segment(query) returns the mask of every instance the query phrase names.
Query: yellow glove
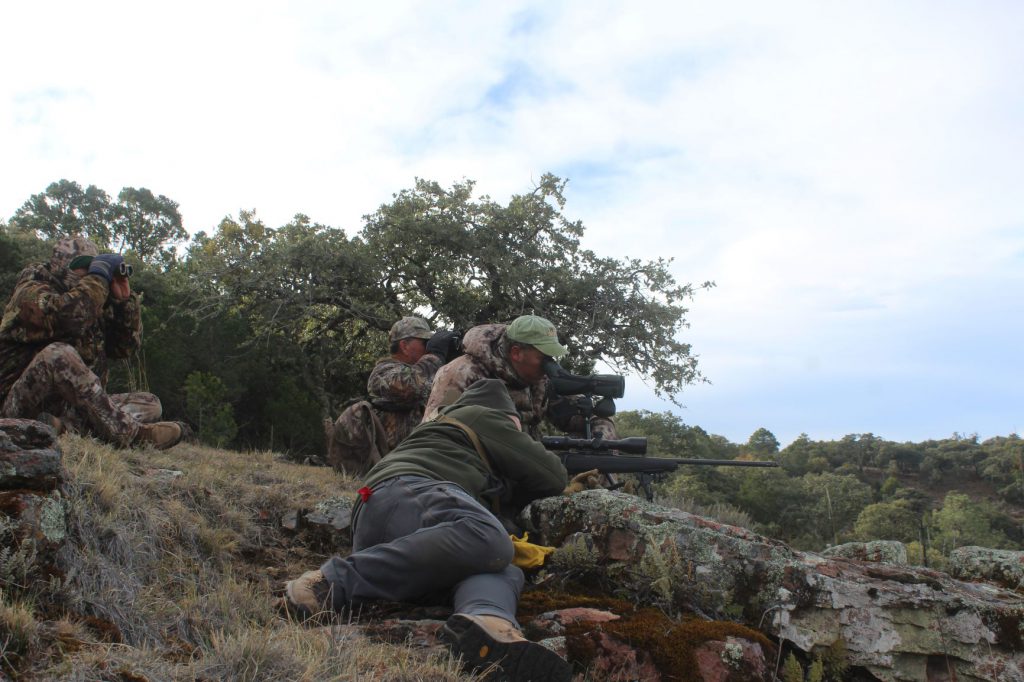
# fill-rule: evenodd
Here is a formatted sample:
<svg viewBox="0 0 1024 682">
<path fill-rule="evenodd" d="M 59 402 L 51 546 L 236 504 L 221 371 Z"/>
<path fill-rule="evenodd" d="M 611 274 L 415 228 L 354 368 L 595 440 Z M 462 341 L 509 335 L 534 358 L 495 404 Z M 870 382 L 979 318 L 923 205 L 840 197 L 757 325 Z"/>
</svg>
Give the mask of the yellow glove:
<svg viewBox="0 0 1024 682">
<path fill-rule="evenodd" d="M 519 538 L 513 535 L 510 535 L 514 548 L 514 556 L 512 564 L 522 569 L 528 569 L 537 568 L 542 566 L 548 554 L 556 550 L 554 547 L 550 547 L 533 544 L 528 541 L 528 533 L 524 532 L 523 538 Z"/>
<path fill-rule="evenodd" d="M 564 496 L 590 489 L 595 489 L 601 487 L 599 469 L 592 470 L 580 473 L 573 477 L 563 492 Z"/>
</svg>

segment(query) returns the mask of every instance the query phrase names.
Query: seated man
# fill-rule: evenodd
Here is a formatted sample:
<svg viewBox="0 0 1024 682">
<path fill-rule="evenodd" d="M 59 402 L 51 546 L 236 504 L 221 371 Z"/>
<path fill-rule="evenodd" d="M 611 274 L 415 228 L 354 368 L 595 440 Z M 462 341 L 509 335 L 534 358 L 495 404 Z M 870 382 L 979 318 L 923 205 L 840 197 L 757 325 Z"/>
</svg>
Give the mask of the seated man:
<svg viewBox="0 0 1024 682">
<path fill-rule="evenodd" d="M 568 680 L 572 669 L 556 653 L 521 636 L 514 618 L 524 576 L 512 563 L 513 545 L 500 520 L 488 509 L 514 512 L 535 499 L 563 493 L 568 477 L 559 459 L 521 431 L 518 413 L 501 381 L 486 378 L 470 386 L 453 405 L 442 409 L 437 420 L 422 424 L 369 472 L 353 513 L 353 553 L 346 558 L 332 557 L 318 570 L 308 572 L 285 585 L 288 607 L 306 617 L 327 610 L 341 611 L 351 604 L 368 600 L 413 601 L 451 592 L 455 612 L 447 622 L 443 633 L 455 653 L 462 656 L 468 669 L 485 669 L 498 664 L 506 680 Z M 584 486 L 574 479 L 576 491 Z"/>
<path fill-rule="evenodd" d="M 64 427 L 90 434 L 120 446 L 149 445 L 162 449 L 175 445 L 184 435 L 183 425 L 176 422 L 158 422 L 162 409 L 157 396 L 143 392 L 108 395 L 105 390 L 108 358 L 127 358 L 141 342 L 141 322 L 139 298 L 131 291 L 122 256 L 111 254 L 99 255 L 97 247 L 83 237 L 59 239 L 49 263 L 30 265 L 22 272 L 0 322 L 0 416 L 42 420 L 60 429 Z"/>
<path fill-rule="evenodd" d="M 429 395 L 434 375 L 448 359 L 450 342 L 455 332 L 441 330 L 433 333 L 425 319 L 418 317 L 404 317 L 391 327 L 389 334 L 390 356 L 379 359 L 367 382 L 367 392 L 386 433 L 388 452 L 402 441 L 422 419 L 424 406 Z"/>
<path fill-rule="evenodd" d="M 400 442 L 419 424 L 435 373 L 447 361 L 455 332 L 441 330 L 433 333 L 425 319 L 415 317 L 404 317 L 392 326 L 389 333 L 390 355 L 378 360 L 367 382 L 368 400 L 357 400 L 349 403 L 336 420 L 324 419 L 327 464 L 356 477 L 362 475 Z"/>
<path fill-rule="evenodd" d="M 464 354 L 443 367 L 435 375 L 431 392 L 425 408 L 424 422 L 434 418 L 444 406 L 452 404 L 468 386 L 482 378 L 496 378 L 504 383 L 515 404 L 525 431 L 536 440 L 541 436 L 541 421 L 546 418 L 558 428 L 576 434 L 583 434 L 585 421 L 569 411 L 557 409 L 566 402 L 557 396 L 552 396 L 542 363 L 549 357 L 558 359 L 568 351 L 558 341 L 556 328 L 549 320 L 533 315 L 517 317 L 510 325 L 491 324 L 474 327 L 467 332 L 462 341 Z M 608 418 L 592 417 L 590 424 L 593 435 L 611 439 L 618 438 L 613 422 Z"/>
</svg>

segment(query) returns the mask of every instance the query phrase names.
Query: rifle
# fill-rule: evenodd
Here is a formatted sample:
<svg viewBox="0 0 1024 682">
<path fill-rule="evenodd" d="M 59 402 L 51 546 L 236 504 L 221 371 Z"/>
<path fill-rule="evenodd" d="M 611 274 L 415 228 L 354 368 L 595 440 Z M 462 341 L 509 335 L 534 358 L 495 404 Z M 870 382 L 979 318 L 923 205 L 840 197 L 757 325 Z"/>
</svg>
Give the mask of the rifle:
<svg viewBox="0 0 1024 682">
<path fill-rule="evenodd" d="M 645 457 L 647 446 L 647 437 L 633 437 L 621 439 L 586 438 L 573 438 L 565 436 L 546 436 L 540 440 L 546 449 L 556 452 L 570 476 L 595 469 L 604 474 L 633 473 L 638 475 L 640 485 L 649 501 L 653 500 L 652 484 L 657 476 L 675 471 L 680 466 L 696 465 L 704 466 L 779 467 L 778 462 L 741 460 L 686 458 Z M 613 489 L 622 487 L 623 483 L 614 483 L 608 488 Z M 613 454 L 613 450 L 629 454 Z"/>
</svg>

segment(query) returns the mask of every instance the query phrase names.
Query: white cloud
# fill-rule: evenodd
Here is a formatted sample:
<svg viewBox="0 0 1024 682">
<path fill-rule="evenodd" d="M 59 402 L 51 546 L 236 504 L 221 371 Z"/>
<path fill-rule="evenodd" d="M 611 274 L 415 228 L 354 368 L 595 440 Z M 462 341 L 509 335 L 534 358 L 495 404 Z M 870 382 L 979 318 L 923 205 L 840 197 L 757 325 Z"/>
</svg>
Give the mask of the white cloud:
<svg viewBox="0 0 1024 682">
<path fill-rule="evenodd" d="M 690 337 L 715 385 L 696 389 L 684 398 L 722 410 L 705 418 L 741 432 L 772 424 L 757 417 L 766 397 L 750 371 L 769 378 L 788 402 L 770 413 L 798 430 L 802 386 L 818 407 L 827 395 L 843 413 L 851 374 L 891 385 L 887 393 L 922 394 L 912 383 L 943 368 L 913 366 L 914 351 L 936 335 L 929 321 L 946 307 L 957 310 L 966 326 L 1011 333 L 985 301 L 1018 286 L 1023 239 L 1021 202 L 1024 98 L 1016 87 L 1024 55 L 1016 34 L 1024 9 L 1013 3 L 710 4 L 693 2 L 452 4 L 204 3 L 19 3 L 0 10 L 7 31 L 0 55 L 6 64 L 0 85 L 0 215 L 8 216 L 30 195 L 63 176 L 116 193 L 123 186 L 145 186 L 179 201 L 189 230 L 210 229 L 226 214 L 253 207 L 272 226 L 299 212 L 352 231 L 363 216 L 419 175 L 446 183 L 468 177 L 499 200 L 550 170 L 570 176 L 568 212 L 589 226 L 587 243 L 601 253 L 673 257 L 680 281 L 717 280 L 719 287 L 694 301 Z M 996 350 L 957 366 L 996 382 L 1010 356 Z M 921 396 L 920 422 L 934 424 L 934 396 Z M 962 337 L 967 348 L 979 344 L 976 334 Z"/>
</svg>

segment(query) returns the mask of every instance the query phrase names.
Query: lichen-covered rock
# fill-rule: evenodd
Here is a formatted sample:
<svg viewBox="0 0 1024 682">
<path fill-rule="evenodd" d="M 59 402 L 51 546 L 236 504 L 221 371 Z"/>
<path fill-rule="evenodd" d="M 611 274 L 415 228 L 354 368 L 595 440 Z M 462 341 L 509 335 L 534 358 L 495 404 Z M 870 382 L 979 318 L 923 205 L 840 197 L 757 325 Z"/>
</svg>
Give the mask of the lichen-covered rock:
<svg viewBox="0 0 1024 682">
<path fill-rule="evenodd" d="M 759 643 L 741 638 L 729 637 L 724 641 L 718 640 L 706 642 L 697 648 L 694 653 L 698 669 L 698 678 L 704 682 L 734 682 L 772 679 L 770 668 L 765 659 L 765 652 Z"/>
<path fill-rule="evenodd" d="M 955 549 L 950 555 L 950 573 L 955 577 L 965 580 L 984 580 L 993 582 L 1015 590 L 1024 590 L 1024 552 L 1016 551 L 992 549 L 974 546 L 966 546 Z"/>
<path fill-rule="evenodd" d="M 591 649 L 587 669 L 587 679 L 599 682 L 625 680 L 633 680 L 647 682 L 659 682 L 663 679 L 650 654 L 634 647 L 613 634 L 595 628 L 577 638 L 577 647 L 584 645 Z"/>
<path fill-rule="evenodd" d="M 58 551 L 64 542 L 67 532 L 65 501 L 59 489 L 63 479 L 62 456 L 53 429 L 39 422 L 21 419 L 0 419 L 0 544 L 22 555 L 32 568 L 24 576 L 25 581 L 46 580 L 58 572 L 55 565 Z"/>
<path fill-rule="evenodd" d="M 826 557 L 831 557 L 855 559 L 859 561 L 866 561 L 899 565 L 907 565 L 907 555 L 906 546 L 899 541 L 880 540 L 865 542 L 852 542 L 829 547 L 820 554 Z"/>
<path fill-rule="evenodd" d="M 37 421 L 20 419 L 0 419 L 0 489 L 16 489 L 53 490 L 59 485 L 62 475 L 61 455 L 53 429 Z"/>
<path fill-rule="evenodd" d="M 352 495 L 344 495 L 319 502 L 311 509 L 300 509 L 286 514 L 282 521 L 282 527 L 300 533 L 306 537 L 308 542 L 332 553 L 347 553 L 351 548 L 352 536 L 351 527 L 353 506 L 355 499 Z"/>
<path fill-rule="evenodd" d="M 851 662 L 882 680 L 927 680 L 938 659 L 959 681 L 995 679 L 1024 682 L 1024 597 L 995 586 L 962 582 L 936 571 L 834 558 L 794 551 L 783 543 L 677 510 L 660 507 L 621 493 L 599 490 L 535 501 L 520 518 L 536 542 L 560 548 L 550 557 L 555 571 L 561 565 L 613 586 L 642 603 L 659 602 L 715 620 L 740 620 L 810 654 L 841 639 Z M 992 670 L 999 670 L 1000 678 L 991 678 Z"/>
</svg>

